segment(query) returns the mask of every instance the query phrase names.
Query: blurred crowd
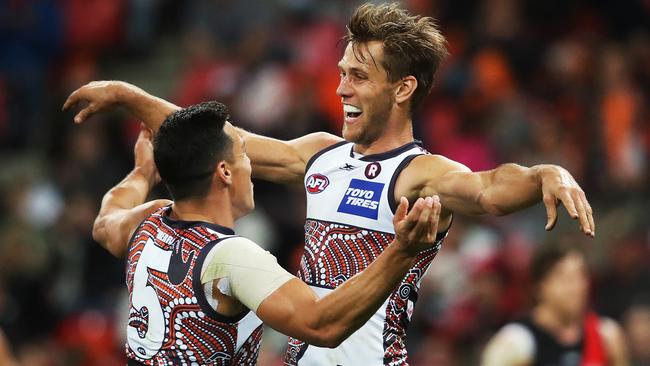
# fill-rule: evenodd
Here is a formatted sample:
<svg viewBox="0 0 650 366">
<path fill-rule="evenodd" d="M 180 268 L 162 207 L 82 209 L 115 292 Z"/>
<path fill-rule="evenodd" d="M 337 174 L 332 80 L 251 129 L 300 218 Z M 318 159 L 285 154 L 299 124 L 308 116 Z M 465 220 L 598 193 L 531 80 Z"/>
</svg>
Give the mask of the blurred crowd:
<svg viewBox="0 0 650 366">
<path fill-rule="evenodd" d="M 335 91 L 339 76 L 335 65 L 342 54 L 345 25 L 358 1 L 274 0 L 0 0 L 0 365 L 12 359 L 21 366 L 124 365 L 123 344 L 126 304 L 123 261 L 114 258 L 92 241 L 91 229 L 102 195 L 130 170 L 139 123 L 118 109 L 75 126 L 70 113 L 59 112 L 68 93 L 93 79 L 125 79 L 182 106 L 212 99 L 227 102 L 236 125 L 285 140 L 318 130 L 340 133 L 343 112 Z M 414 129 L 428 150 L 461 162 L 475 170 L 490 169 L 508 161 L 522 164 L 555 163 L 566 167 L 583 187 L 596 213 L 596 239 L 590 240 L 578 234 L 578 225 L 564 213 L 553 232 L 544 232 L 546 216 L 542 205 L 505 217 L 456 217 L 449 236 L 425 278 L 408 334 L 411 365 L 475 365 L 486 340 L 505 322 L 522 316 L 532 303 L 527 273 L 531 250 L 551 240 L 583 240 L 589 249 L 592 280 L 591 306 L 601 314 L 617 320 L 623 326 L 634 365 L 650 365 L 650 13 L 649 1 L 525 0 L 409 0 L 403 4 L 416 13 L 435 17 L 447 38 L 451 55 L 437 74 L 434 90 L 414 117 Z M 239 222 L 237 229 L 265 246 L 294 273 L 303 247 L 304 189 L 255 181 L 256 211 Z M 285 338 L 269 331 L 259 365 L 281 365 Z M 167 195 L 161 186 L 152 195 Z"/>
</svg>

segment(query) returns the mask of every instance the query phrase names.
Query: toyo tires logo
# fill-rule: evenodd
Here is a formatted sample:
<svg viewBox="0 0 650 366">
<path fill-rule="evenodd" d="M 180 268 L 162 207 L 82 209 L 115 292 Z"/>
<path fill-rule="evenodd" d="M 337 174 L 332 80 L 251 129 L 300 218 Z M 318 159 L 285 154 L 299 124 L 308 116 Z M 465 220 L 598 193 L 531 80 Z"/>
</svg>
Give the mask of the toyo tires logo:
<svg viewBox="0 0 650 366">
<path fill-rule="evenodd" d="M 306 183 L 306 187 L 307 191 L 311 194 L 316 194 L 321 192 L 325 190 L 325 189 L 329 184 L 329 179 L 325 176 L 321 174 L 312 174 L 307 178 Z"/>
</svg>

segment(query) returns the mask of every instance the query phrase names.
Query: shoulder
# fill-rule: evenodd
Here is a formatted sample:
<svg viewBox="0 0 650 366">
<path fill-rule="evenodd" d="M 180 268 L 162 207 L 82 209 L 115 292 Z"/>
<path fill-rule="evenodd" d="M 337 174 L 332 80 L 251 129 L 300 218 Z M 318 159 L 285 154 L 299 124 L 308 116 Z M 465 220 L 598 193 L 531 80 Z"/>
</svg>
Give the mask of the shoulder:
<svg viewBox="0 0 650 366">
<path fill-rule="evenodd" d="M 301 154 L 310 156 L 321 150 L 322 150 L 331 146 L 345 141 L 341 137 L 325 132 L 316 132 L 288 141 L 294 148 L 298 149 Z"/>
<path fill-rule="evenodd" d="M 609 353 L 618 353 L 624 346 L 624 334 L 622 329 L 620 325 L 614 320 L 610 318 L 604 317 L 599 317 L 598 329 L 601 336 Z"/>
<path fill-rule="evenodd" d="M 534 336 L 530 329 L 519 323 L 509 323 L 500 329 L 496 336 L 503 342 L 520 350 L 525 352 L 523 353 L 531 354 L 534 352 L 535 344 Z"/>
<path fill-rule="evenodd" d="M 521 323 L 510 323 L 501 328 L 488 343 L 482 357 L 482 366 L 488 366 L 497 365 L 501 366 L 506 365 L 524 365 L 530 363 L 534 356 L 535 350 L 535 340 L 531 331 Z"/>
<path fill-rule="evenodd" d="M 206 263 L 214 264 L 219 263 L 228 264 L 241 263 L 246 262 L 254 257 L 267 254 L 268 252 L 260 247 L 257 243 L 247 238 L 239 236 L 234 236 L 221 239 L 218 240 L 218 244 L 212 247 L 206 257 Z"/>
<path fill-rule="evenodd" d="M 416 187 L 420 189 L 431 184 L 440 181 L 446 174 L 453 173 L 471 173 L 471 170 L 464 165 L 441 155 L 424 154 L 416 156 L 403 171 L 400 175 L 400 180 L 410 186 Z"/>
<path fill-rule="evenodd" d="M 275 257 L 248 238 L 237 236 L 234 236 L 216 240 L 211 243 L 215 243 L 205 255 L 205 259 L 201 268 L 201 281 L 206 282 L 213 279 L 224 277 L 231 277 L 236 271 L 243 271 L 256 270 L 264 264 L 271 263 L 277 263 Z"/>
<path fill-rule="evenodd" d="M 332 144 L 339 143 L 345 140 L 339 136 L 334 135 L 329 133 L 320 131 L 321 132 L 316 132 L 308 134 L 302 137 L 321 147 L 326 147 Z"/>
<path fill-rule="evenodd" d="M 432 172 L 440 174 L 446 174 L 444 173 L 455 171 L 470 172 L 470 169 L 458 162 L 441 155 L 429 154 L 425 154 L 415 157 L 409 167 L 415 171 L 424 169 L 428 172 Z"/>
<path fill-rule="evenodd" d="M 296 150 L 301 154 L 301 158 L 305 163 L 305 173 L 316 159 L 324 153 L 336 147 L 346 143 L 346 141 L 339 137 L 325 132 L 317 132 L 302 137 L 291 142 Z"/>
</svg>

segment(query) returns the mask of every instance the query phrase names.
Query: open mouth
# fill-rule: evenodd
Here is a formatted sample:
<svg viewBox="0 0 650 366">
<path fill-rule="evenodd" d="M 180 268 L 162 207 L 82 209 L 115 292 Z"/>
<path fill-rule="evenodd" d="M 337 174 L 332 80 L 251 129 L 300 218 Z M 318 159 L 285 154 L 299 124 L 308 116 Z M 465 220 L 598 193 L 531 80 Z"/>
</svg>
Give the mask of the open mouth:
<svg viewBox="0 0 650 366">
<path fill-rule="evenodd" d="M 345 118 L 347 120 L 352 120 L 356 119 L 363 113 L 362 110 L 355 106 L 347 104 L 344 104 L 343 107 Z"/>
</svg>

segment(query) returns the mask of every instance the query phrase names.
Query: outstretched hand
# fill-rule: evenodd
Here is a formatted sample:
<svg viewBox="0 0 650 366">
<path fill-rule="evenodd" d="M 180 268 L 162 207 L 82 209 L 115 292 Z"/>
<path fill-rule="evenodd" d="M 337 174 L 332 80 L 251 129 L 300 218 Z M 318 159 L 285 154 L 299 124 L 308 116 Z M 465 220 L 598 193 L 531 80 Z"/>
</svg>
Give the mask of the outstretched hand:
<svg viewBox="0 0 650 366">
<path fill-rule="evenodd" d="M 428 249 L 434 245 L 436 240 L 441 209 L 440 201 L 438 196 L 432 196 L 434 197 L 418 198 L 414 204 L 412 209 L 407 213 L 409 206 L 408 200 L 404 197 L 400 198 L 400 202 L 393 219 L 393 223 L 396 235 L 395 240 L 398 245 L 410 255 L 417 255 L 420 251 Z"/>
<path fill-rule="evenodd" d="M 118 102 L 118 93 L 127 85 L 118 81 L 93 81 L 72 92 L 63 105 L 62 110 L 67 110 L 75 107 L 81 103 L 86 102 L 85 106 L 74 116 L 74 123 L 81 123 L 94 114 L 112 106 Z"/>
<path fill-rule="evenodd" d="M 547 223 L 545 229 L 550 230 L 554 227 L 557 221 L 557 207 L 561 201 L 571 218 L 578 220 L 582 232 L 592 237 L 595 235 L 595 223 L 593 217 L 593 212 L 584 192 L 569 172 L 558 166 L 549 165 L 544 167 L 540 172 L 543 200 L 547 213 Z"/>
</svg>

